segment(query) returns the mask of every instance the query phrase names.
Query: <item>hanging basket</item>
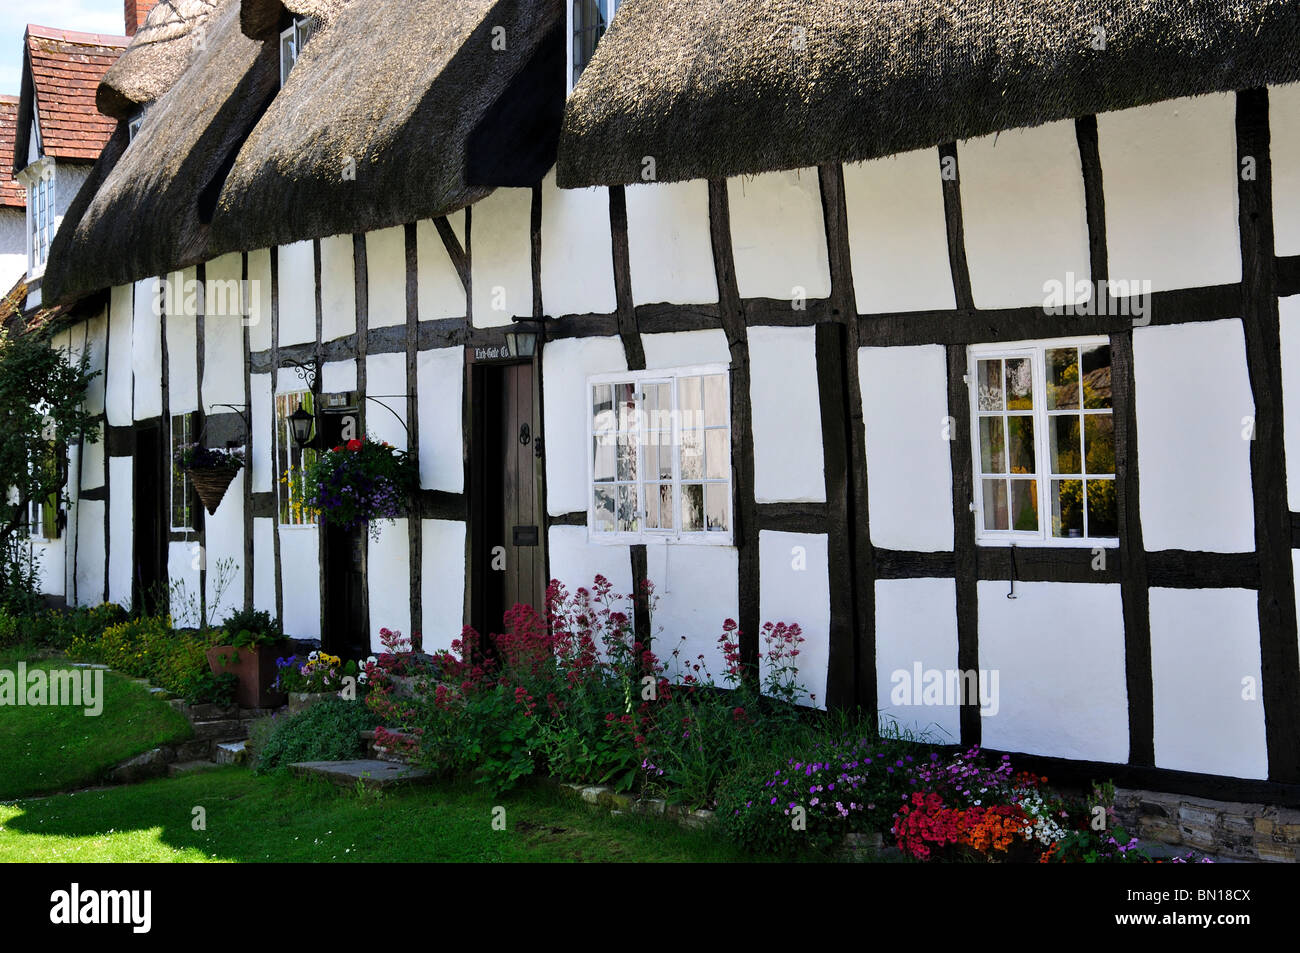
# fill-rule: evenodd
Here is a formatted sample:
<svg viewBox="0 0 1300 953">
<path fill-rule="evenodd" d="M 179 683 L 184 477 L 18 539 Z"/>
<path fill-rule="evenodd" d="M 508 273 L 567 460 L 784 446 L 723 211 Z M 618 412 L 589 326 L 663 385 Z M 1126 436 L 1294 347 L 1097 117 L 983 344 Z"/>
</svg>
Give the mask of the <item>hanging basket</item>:
<svg viewBox="0 0 1300 953">
<path fill-rule="evenodd" d="M 219 467 L 191 468 L 187 472 L 191 483 L 209 515 L 214 515 L 230 484 L 241 468 L 237 466 L 221 466 Z"/>
</svg>

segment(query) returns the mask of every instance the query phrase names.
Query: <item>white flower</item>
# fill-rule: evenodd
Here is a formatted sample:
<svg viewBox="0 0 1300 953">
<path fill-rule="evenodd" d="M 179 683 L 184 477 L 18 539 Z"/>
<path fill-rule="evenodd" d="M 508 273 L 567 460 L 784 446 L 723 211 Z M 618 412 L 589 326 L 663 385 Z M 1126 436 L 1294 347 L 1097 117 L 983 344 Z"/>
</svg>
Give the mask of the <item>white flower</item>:
<svg viewBox="0 0 1300 953">
<path fill-rule="evenodd" d="M 309 663 L 314 663 L 318 661 L 319 657 L 319 652 L 314 651 L 309 654 L 308 659 Z"/>
<path fill-rule="evenodd" d="M 367 664 L 377 664 L 377 656 L 372 655 L 367 658 Z"/>
</svg>

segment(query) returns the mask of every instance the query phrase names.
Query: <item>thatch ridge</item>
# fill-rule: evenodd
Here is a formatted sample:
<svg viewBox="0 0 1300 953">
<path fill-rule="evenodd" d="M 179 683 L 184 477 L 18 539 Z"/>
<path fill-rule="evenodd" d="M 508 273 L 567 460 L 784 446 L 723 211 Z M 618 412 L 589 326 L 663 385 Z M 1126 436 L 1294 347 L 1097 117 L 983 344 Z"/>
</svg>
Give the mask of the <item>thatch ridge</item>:
<svg viewBox="0 0 1300 953">
<path fill-rule="evenodd" d="M 170 88 L 190 64 L 206 40 L 204 32 L 206 22 L 216 5 L 216 0 L 160 0 L 153 8 L 121 57 L 106 73 L 96 93 L 96 105 L 101 113 L 119 119 L 128 118 L 143 105 L 155 101 Z"/>
<path fill-rule="evenodd" d="M 859 161 L 1010 129 L 1178 98 L 1300 80 L 1300 4 L 1293 0 L 727 0 L 625 0 L 567 105 L 560 147 L 557 181 L 564 187 L 639 182 L 645 156 L 654 156 L 658 182 L 801 168 L 832 161 Z M 1104 29 L 1105 49 L 1095 49 L 1099 27 Z"/>
</svg>

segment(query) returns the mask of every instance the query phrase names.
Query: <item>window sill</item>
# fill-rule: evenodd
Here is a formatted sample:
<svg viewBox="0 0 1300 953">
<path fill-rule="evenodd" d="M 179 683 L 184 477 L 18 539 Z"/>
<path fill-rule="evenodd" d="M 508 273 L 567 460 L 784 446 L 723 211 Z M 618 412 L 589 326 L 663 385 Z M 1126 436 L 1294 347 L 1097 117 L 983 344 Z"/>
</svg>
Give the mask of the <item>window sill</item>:
<svg viewBox="0 0 1300 953">
<path fill-rule="evenodd" d="M 1044 538 L 1036 536 L 1016 537 L 1001 536 L 997 537 L 983 537 L 976 535 L 976 546 L 983 548 L 1008 548 L 1013 545 L 1019 548 L 1039 548 L 1046 549 L 1063 548 L 1094 549 L 1098 548 L 1111 549 L 1119 549 L 1119 538 Z"/>
<path fill-rule="evenodd" d="M 661 536 L 637 534 L 596 533 L 589 530 L 587 536 L 588 544 L 625 546 L 632 545 L 663 546 L 685 545 L 689 546 L 734 547 L 734 540 L 730 533 L 722 533 L 693 536 Z"/>
</svg>

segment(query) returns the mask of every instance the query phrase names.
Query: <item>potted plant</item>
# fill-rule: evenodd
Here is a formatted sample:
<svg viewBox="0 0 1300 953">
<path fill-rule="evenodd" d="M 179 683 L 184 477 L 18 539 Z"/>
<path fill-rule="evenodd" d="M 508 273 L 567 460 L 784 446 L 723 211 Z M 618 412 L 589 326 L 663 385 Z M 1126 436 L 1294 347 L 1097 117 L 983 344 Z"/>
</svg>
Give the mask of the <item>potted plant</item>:
<svg viewBox="0 0 1300 953">
<path fill-rule="evenodd" d="M 416 463 L 411 456 L 387 443 L 368 439 L 352 440 L 319 454 L 307 467 L 304 476 L 304 504 L 319 513 L 322 522 L 344 530 L 352 530 L 365 526 L 377 538 L 381 522 L 404 516 L 409 510 L 411 495 L 418 489 L 419 479 Z"/>
<path fill-rule="evenodd" d="M 245 465 L 244 454 L 242 448 L 222 449 L 207 448 L 196 443 L 180 445 L 175 454 L 176 464 L 185 472 L 209 515 L 214 515 L 227 489 L 240 469 Z"/>
<path fill-rule="evenodd" d="M 226 633 L 235 633 L 229 640 L 207 649 L 206 654 L 210 668 L 214 675 L 232 673 L 240 679 L 235 699 L 242 708 L 274 708 L 285 704 L 285 695 L 274 688 L 277 672 L 275 661 L 278 655 L 282 655 L 287 644 L 279 625 L 271 620 L 269 613 L 240 610 L 228 617 L 225 624 Z"/>
<path fill-rule="evenodd" d="M 277 675 L 274 685 L 276 689 L 287 694 L 290 714 L 296 714 L 325 699 L 337 696 L 345 686 L 345 678 L 354 678 L 358 691 L 364 691 L 367 677 L 364 673 L 359 673 L 356 663 L 351 661 L 344 663 L 340 658 L 321 651 L 313 651 L 302 660 L 297 655 L 276 659 Z"/>
</svg>

